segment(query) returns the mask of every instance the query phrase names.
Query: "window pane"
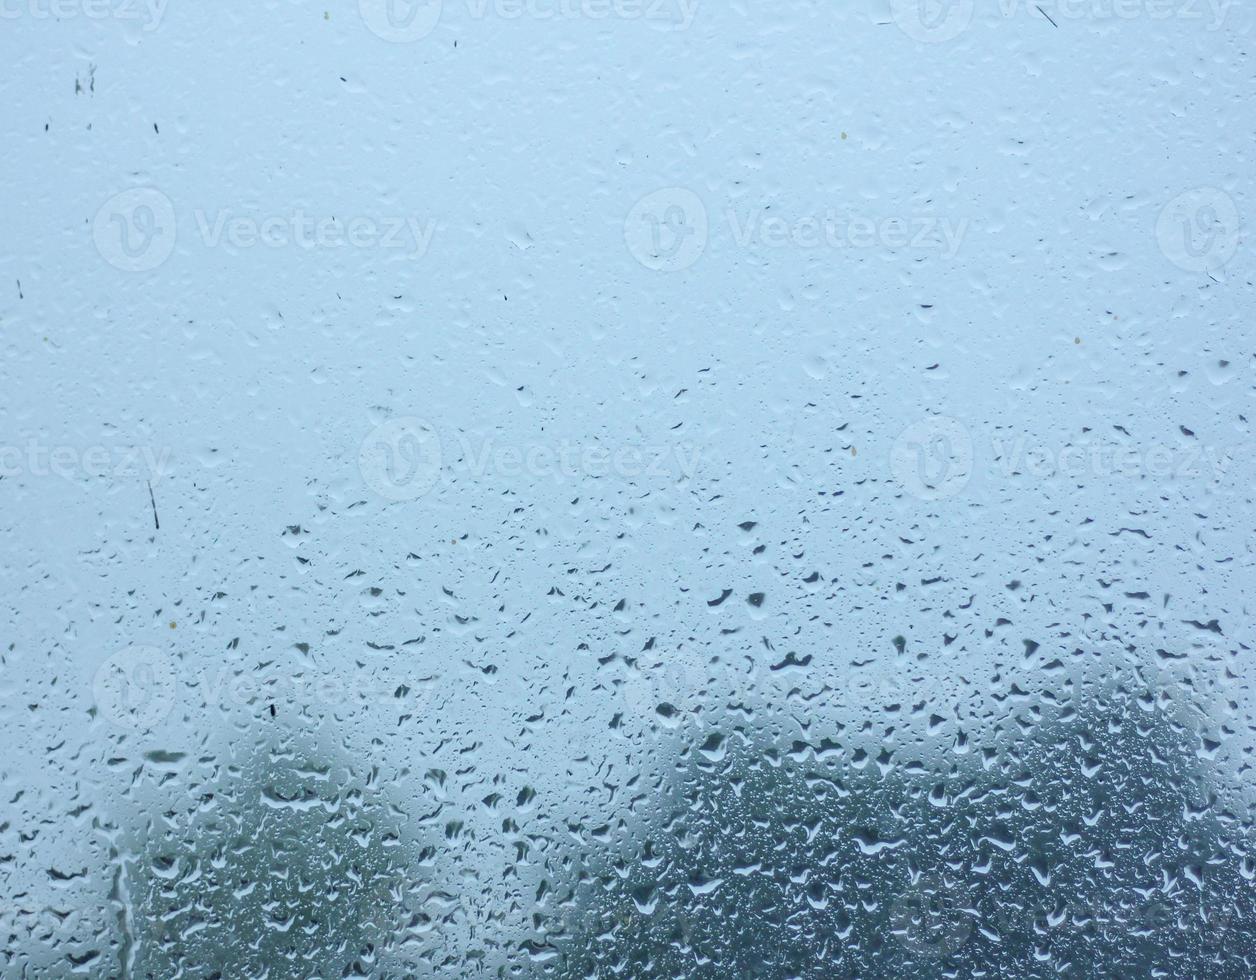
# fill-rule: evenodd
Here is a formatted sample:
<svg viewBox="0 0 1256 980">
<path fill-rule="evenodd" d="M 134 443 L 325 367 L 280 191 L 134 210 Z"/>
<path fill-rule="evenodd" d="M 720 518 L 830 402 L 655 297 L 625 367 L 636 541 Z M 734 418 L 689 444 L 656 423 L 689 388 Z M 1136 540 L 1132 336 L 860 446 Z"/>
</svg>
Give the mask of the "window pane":
<svg viewBox="0 0 1256 980">
<path fill-rule="evenodd" d="M 17 977 L 1238 977 L 1256 976 L 1256 874 L 1251 801 L 1253 254 L 1251 10 L 1232 3 L 898 0 L 846 5 L 648 0 L 368 0 L 340 5 L 17 0 L 0 10 L 7 213 L 0 262 L 1 732 L 11 750 L 0 766 L 0 974 Z"/>
</svg>

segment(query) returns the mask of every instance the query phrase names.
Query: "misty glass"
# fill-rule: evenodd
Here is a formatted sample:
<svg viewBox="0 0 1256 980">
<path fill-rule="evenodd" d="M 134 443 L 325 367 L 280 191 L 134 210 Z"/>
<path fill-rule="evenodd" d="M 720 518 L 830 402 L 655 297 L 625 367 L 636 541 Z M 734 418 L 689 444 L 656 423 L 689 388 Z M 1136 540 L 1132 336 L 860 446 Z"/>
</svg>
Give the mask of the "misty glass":
<svg viewBox="0 0 1256 980">
<path fill-rule="evenodd" d="M 727 3 L 710 0 L 385 0 L 192 4 L 172 0 L 9 0 L 0 9 L 4 214 L 0 255 L 0 735 L 0 975 L 24 978 L 1253 977 L 1256 973 L 1256 841 L 1252 823 L 1253 384 L 1253 9 L 1227 0 L 989 0 Z"/>
</svg>

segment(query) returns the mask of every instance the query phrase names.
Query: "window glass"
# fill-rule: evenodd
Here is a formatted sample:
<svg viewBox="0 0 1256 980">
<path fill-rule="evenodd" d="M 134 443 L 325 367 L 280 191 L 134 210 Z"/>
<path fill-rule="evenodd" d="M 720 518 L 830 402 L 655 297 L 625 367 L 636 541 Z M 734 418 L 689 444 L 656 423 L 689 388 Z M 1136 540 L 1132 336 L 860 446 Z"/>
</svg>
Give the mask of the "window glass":
<svg viewBox="0 0 1256 980">
<path fill-rule="evenodd" d="M 0 252 L 0 734 L 0 973 L 7 977 L 1218 977 L 1256 976 L 1256 859 L 1252 825 L 1253 381 L 1253 10 L 1226 0 L 875 0 L 866 4 L 692 0 L 384 0 L 192 4 L 171 0 L 5 0 L 0 15 L 6 213 Z"/>
</svg>

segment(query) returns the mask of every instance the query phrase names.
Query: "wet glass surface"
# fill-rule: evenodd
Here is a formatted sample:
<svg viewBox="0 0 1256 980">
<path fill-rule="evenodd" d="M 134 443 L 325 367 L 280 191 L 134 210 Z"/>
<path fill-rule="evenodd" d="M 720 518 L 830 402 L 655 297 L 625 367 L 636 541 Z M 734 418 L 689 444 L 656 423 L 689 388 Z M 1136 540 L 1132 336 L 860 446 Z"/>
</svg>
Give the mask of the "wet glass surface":
<svg viewBox="0 0 1256 980">
<path fill-rule="evenodd" d="M 1256 974 L 1256 832 L 1252 827 L 1253 357 L 1253 16 L 1244 4 L 1097 0 L 722 4 L 706 0 L 371 0 L 337 5 L 18 0 L 0 8 L 6 218 L 0 255 L 0 693 L 0 972 L 6 977 L 1250 977 Z"/>
</svg>

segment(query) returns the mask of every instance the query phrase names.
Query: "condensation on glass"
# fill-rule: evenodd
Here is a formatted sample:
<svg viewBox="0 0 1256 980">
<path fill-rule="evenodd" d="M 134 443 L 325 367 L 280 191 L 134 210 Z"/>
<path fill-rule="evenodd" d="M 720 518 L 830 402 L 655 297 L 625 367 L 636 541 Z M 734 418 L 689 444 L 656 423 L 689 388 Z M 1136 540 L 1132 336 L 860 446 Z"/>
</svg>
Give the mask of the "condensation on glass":
<svg viewBox="0 0 1256 980">
<path fill-rule="evenodd" d="M 523 977 L 1250 977 L 1256 974 L 1256 859 L 1252 828 L 1253 354 L 1253 11 L 1237 3 L 1001 2 L 725 5 L 708 0 L 371 0 L 339 5 L 20 0 L 0 10 L 7 206 L 0 257 L 0 734 L 0 974 L 25 978 Z"/>
</svg>

